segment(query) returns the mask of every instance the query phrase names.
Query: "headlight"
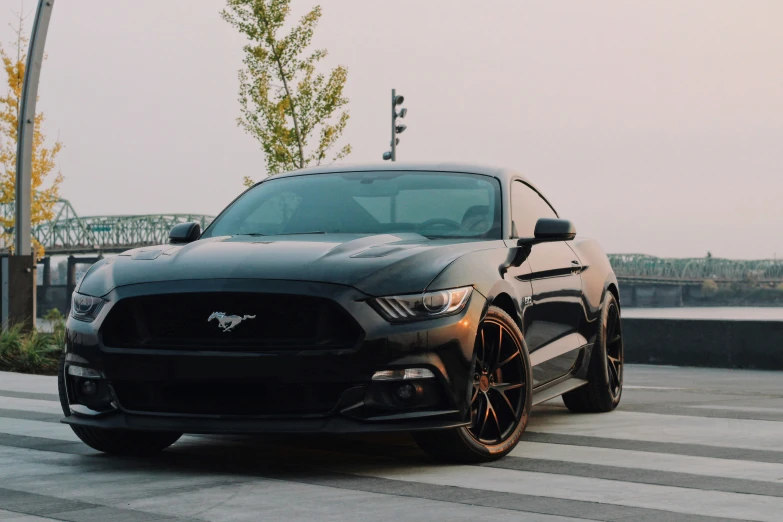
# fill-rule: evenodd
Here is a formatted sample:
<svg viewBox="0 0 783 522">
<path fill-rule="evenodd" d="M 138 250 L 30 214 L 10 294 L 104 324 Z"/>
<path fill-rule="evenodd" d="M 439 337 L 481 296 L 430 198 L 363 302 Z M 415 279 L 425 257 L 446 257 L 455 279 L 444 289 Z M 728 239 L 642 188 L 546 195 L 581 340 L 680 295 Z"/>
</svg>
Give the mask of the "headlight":
<svg viewBox="0 0 783 522">
<path fill-rule="evenodd" d="M 74 292 L 72 298 L 71 314 L 73 318 L 81 321 L 90 322 L 94 321 L 101 309 L 105 301 L 100 298 L 81 294 Z"/>
<path fill-rule="evenodd" d="M 386 319 L 392 322 L 396 322 L 445 316 L 457 313 L 463 309 L 469 298 L 473 288 L 469 286 L 458 288 L 431 292 L 415 295 L 392 296 L 377 298 L 371 301 L 376 310 Z"/>
</svg>

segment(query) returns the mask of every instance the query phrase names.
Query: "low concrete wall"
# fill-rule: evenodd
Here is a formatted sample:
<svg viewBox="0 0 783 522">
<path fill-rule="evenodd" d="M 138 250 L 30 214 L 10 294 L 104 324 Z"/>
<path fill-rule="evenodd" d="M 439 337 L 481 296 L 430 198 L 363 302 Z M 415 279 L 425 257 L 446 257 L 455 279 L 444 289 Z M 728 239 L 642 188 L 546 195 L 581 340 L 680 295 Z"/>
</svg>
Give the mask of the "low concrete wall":
<svg viewBox="0 0 783 522">
<path fill-rule="evenodd" d="M 623 318 L 623 329 L 626 363 L 726 368 L 783 370 L 783 321 L 745 321 Z"/>
<path fill-rule="evenodd" d="M 690 290 L 690 288 L 677 285 L 663 285 L 628 283 L 622 283 L 620 286 L 620 292 L 621 302 L 624 307 L 678 307 L 683 306 L 684 300 L 684 290 Z"/>
</svg>

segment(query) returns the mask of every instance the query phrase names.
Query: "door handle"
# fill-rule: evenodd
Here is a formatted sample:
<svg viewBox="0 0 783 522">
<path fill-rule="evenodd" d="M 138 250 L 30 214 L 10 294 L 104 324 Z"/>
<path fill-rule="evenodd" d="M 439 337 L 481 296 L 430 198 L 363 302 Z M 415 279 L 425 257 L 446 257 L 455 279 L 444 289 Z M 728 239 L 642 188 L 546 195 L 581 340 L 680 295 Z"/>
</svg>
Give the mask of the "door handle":
<svg viewBox="0 0 783 522">
<path fill-rule="evenodd" d="M 576 260 L 572 260 L 571 263 L 572 265 L 581 266 L 581 263 L 580 262 Z"/>
</svg>

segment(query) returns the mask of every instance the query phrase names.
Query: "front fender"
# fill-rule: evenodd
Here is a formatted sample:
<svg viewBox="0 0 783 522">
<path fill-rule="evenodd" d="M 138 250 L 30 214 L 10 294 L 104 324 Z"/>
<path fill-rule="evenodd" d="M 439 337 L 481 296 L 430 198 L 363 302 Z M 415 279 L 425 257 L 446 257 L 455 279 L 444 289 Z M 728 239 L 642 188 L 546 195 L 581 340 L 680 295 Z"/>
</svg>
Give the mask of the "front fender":
<svg viewBox="0 0 783 522">
<path fill-rule="evenodd" d="M 516 248 L 507 248 L 503 242 L 502 247 L 469 253 L 455 260 L 434 279 L 427 289 L 428 291 L 452 288 L 469 285 L 473 285 L 475 290 L 486 298 L 485 314 L 487 308 L 502 294 L 508 295 L 513 304 L 516 314 L 515 318 L 521 326 L 521 317 L 523 317 L 523 298 L 532 294 L 529 282 L 522 283 L 516 280 L 507 271 L 514 260 L 516 252 Z"/>
<path fill-rule="evenodd" d="M 503 275 L 513 256 L 505 246 L 504 242 L 498 242 L 497 248 L 469 252 L 454 260 L 435 277 L 427 287 L 427 291 L 439 290 L 469 285 L 473 286 L 475 290 L 486 296 L 491 293 L 492 287 L 499 281 L 503 279 Z"/>
</svg>

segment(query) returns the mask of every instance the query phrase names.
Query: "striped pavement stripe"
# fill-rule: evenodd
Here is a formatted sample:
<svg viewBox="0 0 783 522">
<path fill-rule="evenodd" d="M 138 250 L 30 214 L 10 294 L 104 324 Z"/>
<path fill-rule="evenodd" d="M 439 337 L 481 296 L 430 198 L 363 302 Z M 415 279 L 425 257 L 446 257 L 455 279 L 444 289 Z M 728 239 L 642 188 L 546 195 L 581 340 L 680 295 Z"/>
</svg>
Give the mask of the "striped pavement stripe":
<svg viewBox="0 0 783 522">
<path fill-rule="evenodd" d="M 484 466 L 430 465 L 409 443 L 364 443 L 349 439 L 270 445 L 248 438 L 189 436 L 156 459 L 95 458 L 68 427 L 56 422 L 61 413 L 51 378 L 15 376 L 11 385 L 0 372 L 0 521 L 11 520 L 131 520 L 313 520 L 406 520 L 410 519 L 575 521 L 580 520 L 681 520 L 685 521 L 730 520 L 780 521 L 783 510 L 783 422 L 665 414 L 620 410 L 607 415 L 573 415 L 556 406 L 535 410 L 525 437 L 508 458 Z M 262 511 L 268 517 L 252 518 Z"/>
<path fill-rule="evenodd" d="M 368 476 L 436 485 L 479 489 L 492 491 L 624 506 L 651 509 L 663 509 L 679 513 L 771 522 L 780 522 L 780 515 L 783 511 L 783 498 L 722 492 L 703 491 L 690 488 L 682 488 L 582 477 L 501 469 L 470 466 L 451 466 L 447 472 L 436 467 L 419 467 L 393 468 L 386 470 L 363 467 L 348 468 L 351 473 Z"/>
<path fill-rule="evenodd" d="M 783 414 L 783 408 L 778 408 L 756 407 L 750 406 L 728 405 L 690 405 L 684 407 L 688 408 L 713 410 L 732 411 L 754 413 L 779 413 Z"/>
<path fill-rule="evenodd" d="M 658 453 L 590 447 L 582 447 L 563 444 L 550 444 L 522 441 L 510 455 L 515 457 L 597 465 L 660 471 L 672 473 L 684 473 L 715 477 L 761 481 L 783 484 L 783 464 L 759 462 Z"/>
<path fill-rule="evenodd" d="M 8 397 L 0 395 L 0 409 L 14 410 L 30 412 L 47 413 L 62 415 L 62 409 L 60 403 L 50 400 L 30 399 L 24 398 Z"/>
<path fill-rule="evenodd" d="M 709 446 L 783 452 L 783 423 L 771 421 L 656 414 L 624 411 L 613 411 L 610 424 L 603 413 L 575 416 L 560 410 L 556 414 L 534 415 L 529 427 L 530 432 L 586 436 L 595 436 L 606 438 L 655 442 L 689 443 Z"/>
</svg>

